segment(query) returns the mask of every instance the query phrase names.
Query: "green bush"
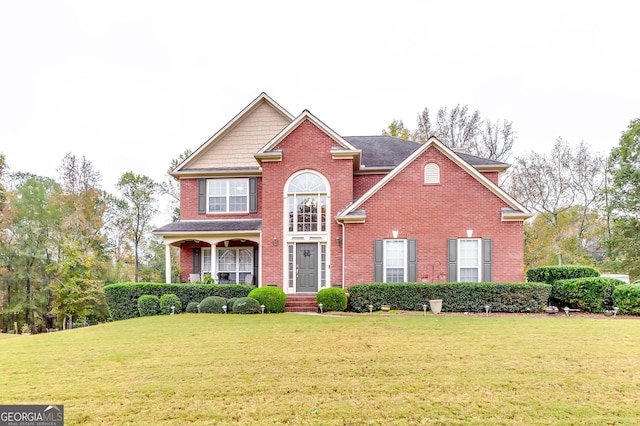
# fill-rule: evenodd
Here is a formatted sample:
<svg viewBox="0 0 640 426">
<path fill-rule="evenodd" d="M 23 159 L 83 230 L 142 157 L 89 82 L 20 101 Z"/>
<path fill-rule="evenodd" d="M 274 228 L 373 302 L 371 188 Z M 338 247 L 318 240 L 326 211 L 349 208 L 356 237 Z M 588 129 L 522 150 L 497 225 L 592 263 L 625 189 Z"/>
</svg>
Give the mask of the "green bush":
<svg viewBox="0 0 640 426">
<path fill-rule="evenodd" d="M 216 296 L 210 296 L 200 301 L 200 313 L 224 313 L 223 307 L 226 303 L 226 299 L 222 297 Z"/>
<path fill-rule="evenodd" d="M 326 288 L 319 291 L 316 295 L 316 300 L 318 304 L 322 303 L 324 312 L 333 311 L 346 311 L 347 307 L 347 296 L 345 291 L 341 288 Z"/>
<path fill-rule="evenodd" d="M 186 308 L 186 312 L 189 313 L 198 313 L 198 307 L 199 303 L 197 302 L 189 302 Z"/>
<path fill-rule="evenodd" d="M 235 302 L 239 298 L 229 298 L 231 299 L 227 299 L 226 303 L 227 309 L 227 313 L 233 313 L 232 309 Z"/>
<path fill-rule="evenodd" d="M 619 313 L 627 315 L 640 315 L 640 285 L 635 284 L 623 284 L 615 287 L 614 294 L 615 306 L 619 307 Z"/>
<path fill-rule="evenodd" d="M 625 283 L 614 278 L 589 277 L 587 278 L 581 278 L 561 280 L 557 280 L 552 284 L 551 303 L 557 306 L 561 309 L 565 306 L 589 312 L 597 313 L 612 309 L 614 304 L 614 293 L 615 287 Z"/>
<path fill-rule="evenodd" d="M 456 283 L 423 284 L 417 283 L 402 283 L 394 284 L 382 283 L 362 284 L 351 286 L 348 290 L 351 302 L 351 310 L 355 312 L 368 312 L 370 303 L 374 310 L 380 310 L 381 305 L 390 305 L 392 309 L 411 310 L 422 310 L 424 304 L 433 299 L 443 299 L 442 311 L 455 312 L 485 312 L 484 306 L 488 304 L 493 312 L 542 312 L 547 305 L 552 285 L 541 283 Z"/>
<path fill-rule="evenodd" d="M 551 284 L 557 280 L 592 277 L 600 277 L 600 272 L 594 268 L 581 265 L 562 265 L 560 266 L 548 266 L 528 269 L 526 273 L 526 278 L 528 282 L 539 282 Z"/>
<path fill-rule="evenodd" d="M 249 293 L 248 296 L 258 300 L 259 303 L 265 305 L 265 312 L 272 313 L 280 313 L 284 312 L 286 300 L 286 295 L 283 290 L 277 287 L 272 287 L 268 286 L 266 287 L 256 288 Z"/>
<path fill-rule="evenodd" d="M 251 297 L 245 297 L 243 298 L 238 298 L 235 302 L 233 306 L 233 312 L 239 314 L 255 314 L 261 312 L 260 303 L 255 299 Z"/>
<path fill-rule="evenodd" d="M 150 316 L 157 315 L 160 311 L 160 300 L 157 296 L 153 295 L 143 295 L 138 298 L 137 302 L 137 306 L 138 312 L 140 317 L 146 316 Z"/>
<path fill-rule="evenodd" d="M 168 315 L 166 314 L 171 314 L 171 306 L 174 306 L 174 313 L 180 313 L 182 310 L 182 304 L 179 298 L 174 294 L 163 294 L 160 298 L 160 310 L 161 314 Z"/>
<path fill-rule="evenodd" d="M 142 295 L 148 294 L 155 295 L 159 297 L 167 293 L 176 294 L 181 301 L 182 306 L 186 306 L 190 302 L 199 302 L 209 296 L 219 296 L 226 299 L 237 297 L 245 297 L 256 287 L 242 284 L 218 285 L 192 284 L 172 284 L 150 283 L 118 283 L 109 285 L 103 288 L 111 320 L 120 320 L 140 316 L 137 307 L 137 299 Z"/>
</svg>

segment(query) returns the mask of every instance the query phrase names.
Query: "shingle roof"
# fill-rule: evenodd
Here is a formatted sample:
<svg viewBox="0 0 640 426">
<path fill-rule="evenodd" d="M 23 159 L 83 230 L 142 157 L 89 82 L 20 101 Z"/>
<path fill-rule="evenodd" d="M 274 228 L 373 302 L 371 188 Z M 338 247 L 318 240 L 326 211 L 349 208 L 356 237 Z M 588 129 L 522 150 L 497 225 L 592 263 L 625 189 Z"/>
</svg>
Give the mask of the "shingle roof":
<svg viewBox="0 0 640 426">
<path fill-rule="evenodd" d="M 220 220 L 207 220 L 185 221 L 181 221 L 168 224 L 160 228 L 154 230 L 153 233 L 161 234 L 170 233 L 208 232 L 250 231 L 261 231 L 262 219 L 244 219 L 234 220 L 222 219 Z"/>
</svg>

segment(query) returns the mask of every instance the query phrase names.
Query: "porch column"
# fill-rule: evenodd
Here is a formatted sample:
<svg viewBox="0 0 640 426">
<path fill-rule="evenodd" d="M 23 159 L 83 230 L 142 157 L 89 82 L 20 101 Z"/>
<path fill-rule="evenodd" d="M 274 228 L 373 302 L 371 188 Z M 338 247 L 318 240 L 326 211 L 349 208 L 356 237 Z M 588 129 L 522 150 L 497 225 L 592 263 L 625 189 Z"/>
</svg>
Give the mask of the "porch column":
<svg viewBox="0 0 640 426">
<path fill-rule="evenodd" d="M 170 248 L 170 244 L 165 243 L 165 275 L 166 277 L 165 282 L 168 284 L 172 283 L 171 282 L 171 269 Z"/>
</svg>

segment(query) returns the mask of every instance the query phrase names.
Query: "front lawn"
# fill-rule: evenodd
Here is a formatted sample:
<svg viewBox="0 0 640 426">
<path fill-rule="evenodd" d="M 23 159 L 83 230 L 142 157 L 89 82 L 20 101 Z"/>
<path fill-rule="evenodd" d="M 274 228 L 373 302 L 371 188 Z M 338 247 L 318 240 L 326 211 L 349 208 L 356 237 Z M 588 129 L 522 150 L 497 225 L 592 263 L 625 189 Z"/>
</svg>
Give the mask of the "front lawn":
<svg viewBox="0 0 640 426">
<path fill-rule="evenodd" d="M 518 316 L 448 315 L 346 316 L 336 317 L 288 314 L 250 315 L 186 314 L 138 318 L 70 331 L 0 339 L 0 357 L 2 364 L 0 404 L 65 404 L 65 424 L 138 425 L 229 424 L 494 424 L 636 424 L 640 414 L 640 338 L 640 323 L 637 319 L 561 317 L 537 318 Z"/>
</svg>

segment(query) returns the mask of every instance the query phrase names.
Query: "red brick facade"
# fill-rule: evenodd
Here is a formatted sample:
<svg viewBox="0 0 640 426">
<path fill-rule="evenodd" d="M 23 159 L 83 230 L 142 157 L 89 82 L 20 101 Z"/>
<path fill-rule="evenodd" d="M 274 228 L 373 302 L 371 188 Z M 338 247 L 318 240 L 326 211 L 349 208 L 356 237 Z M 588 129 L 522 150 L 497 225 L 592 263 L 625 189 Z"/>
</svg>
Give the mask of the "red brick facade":
<svg viewBox="0 0 640 426">
<path fill-rule="evenodd" d="M 416 240 L 416 280 L 447 281 L 449 239 L 467 238 L 470 230 L 473 239 L 491 239 L 491 280 L 506 282 L 523 280 L 523 220 L 528 213 L 498 187 L 498 170 L 478 172 L 437 141 L 431 142 L 416 151 L 404 168 L 388 169 L 369 173 L 353 162 L 359 160 L 355 149 L 312 116 L 306 111 L 256 156 L 261 167 L 251 174 L 233 173 L 227 177 L 257 177 L 257 212 L 238 214 L 198 214 L 198 178 L 225 178 L 219 173 L 199 176 L 193 172 L 180 177 L 181 196 L 180 207 L 184 231 L 159 233 L 173 244 L 180 246 L 180 266 L 184 280 L 192 272 L 194 249 L 208 247 L 254 247 L 255 285 L 278 285 L 288 293 L 296 293 L 296 286 L 288 287 L 295 280 L 290 274 L 290 248 L 294 254 L 296 244 L 313 242 L 326 251 L 324 286 L 345 286 L 374 281 L 374 241 L 394 238 L 393 231 L 397 231 L 397 240 Z M 287 205 L 287 187 L 292 177 L 304 172 L 313 172 L 327 182 L 327 210 L 325 231 L 311 234 L 289 232 L 289 211 Z M 216 231 L 214 227 L 200 235 L 187 227 L 198 221 L 217 222 L 242 221 L 248 219 L 261 220 L 261 226 L 250 231 Z M 439 168 L 439 183 L 424 183 L 426 165 L 436 163 Z M 521 212 L 523 217 L 504 217 L 504 211 Z M 376 191 L 367 199 L 362 198 L 372 187 Z M 212 250 L 212 262 L 216 262 L 216 251 Z M 262 162 L 260 155 L 271 155 Z"/>
</svg>

